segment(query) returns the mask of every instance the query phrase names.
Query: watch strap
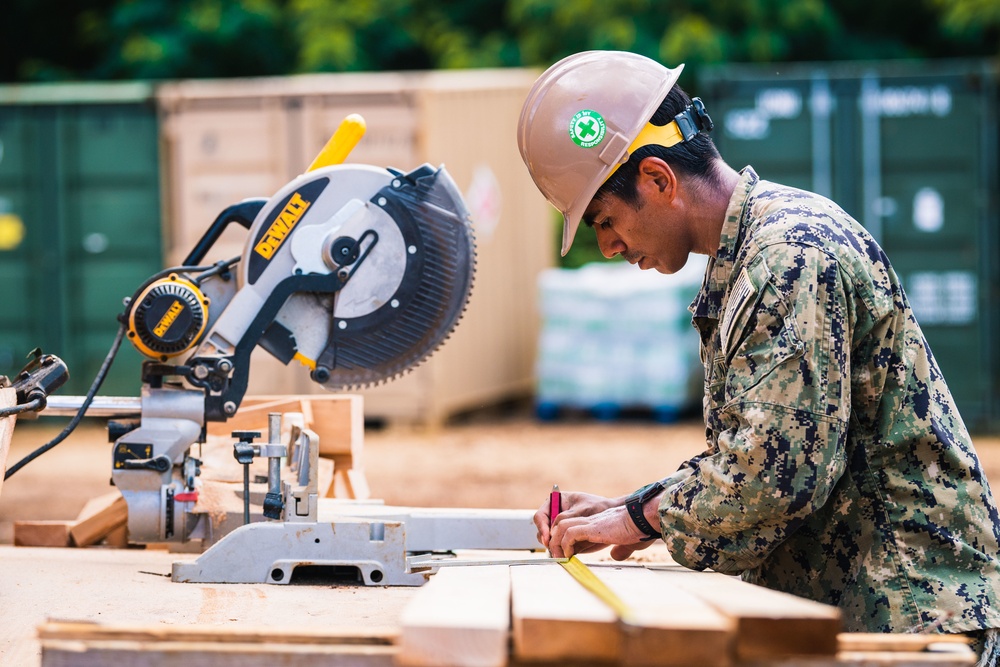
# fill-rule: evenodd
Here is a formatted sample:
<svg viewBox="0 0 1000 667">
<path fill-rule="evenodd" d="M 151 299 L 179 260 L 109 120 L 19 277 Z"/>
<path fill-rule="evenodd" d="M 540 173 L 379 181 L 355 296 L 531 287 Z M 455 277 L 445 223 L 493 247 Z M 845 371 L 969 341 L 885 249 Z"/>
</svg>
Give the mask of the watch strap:
<svg viewBox="0 0 1000 667">
<path fill-rule="evenodd" d="M 660 493 L 664 488 L 660 481 L 650 485 L 627 499 L 625 503 L 627 511 L 634 524 L 646 536 L 640 541 L 648 541 L 662 537 L 661 532 L 653 527 L 645 517 L 643 508 L 646 502 Z"/>
</svg>

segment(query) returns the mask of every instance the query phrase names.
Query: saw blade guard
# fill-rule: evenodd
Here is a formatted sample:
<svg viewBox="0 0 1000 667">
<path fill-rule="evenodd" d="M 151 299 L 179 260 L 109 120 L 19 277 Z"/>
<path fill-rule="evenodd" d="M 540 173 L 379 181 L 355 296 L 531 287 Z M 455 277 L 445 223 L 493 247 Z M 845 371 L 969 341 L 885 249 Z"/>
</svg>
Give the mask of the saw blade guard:
<svg viewBox="0 0 1000 667">
<path fill-rule="evenodd" d="M 285 364 L 295 359 L 310 368 L 312 379 L 331 391 L 358 388 L 392 379 L 422 362 L 450 335 L 464 311 L 472 288 L 475 265 L 475 245 L 470 217 L 456 185 L 446 170 L 425 165 L 406 174 L 362 165 L 339 165 L 311 171 L 291 183 L 268 202 L 251 228 L 240 271 L 241 289 L 253 290 L 264 300 L 283 281 L 321 275 L 335 277 L 338 289 L 331 291 L 296 290 L 282 305 L 259 343 Z"/>
</svg>

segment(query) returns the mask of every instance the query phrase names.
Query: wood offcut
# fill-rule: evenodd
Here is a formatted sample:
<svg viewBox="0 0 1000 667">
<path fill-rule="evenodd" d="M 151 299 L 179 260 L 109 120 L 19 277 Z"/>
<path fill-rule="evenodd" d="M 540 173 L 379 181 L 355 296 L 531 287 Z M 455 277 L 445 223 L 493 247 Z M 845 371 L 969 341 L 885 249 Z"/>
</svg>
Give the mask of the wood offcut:
<svg viewBox="0 0 1000 667">
<path fill-rule="evenodd" d="M 3 478 L 6 473 L 7 467 L 7 462 L 16 416 L 0 418 L 0 473 L 0 492 L 2 492 Z M 16 405 L 16 391 L 12 388 L 9 387 L 0 389 L 0 408 L 9 408 Z"/>
</svg>

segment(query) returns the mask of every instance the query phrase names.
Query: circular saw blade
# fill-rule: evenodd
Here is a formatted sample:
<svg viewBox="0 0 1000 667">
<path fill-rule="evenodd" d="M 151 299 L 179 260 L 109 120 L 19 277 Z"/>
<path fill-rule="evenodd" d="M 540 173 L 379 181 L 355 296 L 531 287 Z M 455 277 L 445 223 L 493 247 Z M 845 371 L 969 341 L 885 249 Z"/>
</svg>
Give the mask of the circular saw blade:
<svg viewBox="0 0 1000 667">
<path fill-rule="evenodd" d="M 468 213 L 455 185 L 446 171 L 426 166 L 404 176 L 399 176 L 371 199 L 396 225 L 402 241 L 402 247 L 383 241 L 383 233 L 372 251 L 372 263 L 367 267 L 365 258 L 337 297 L 338 303 L 357 291 L 364 292 L 368 276 L 380 276 L 388 263 L 403 262 L 402 275 L 397 288 L 385 302 L 370 312 L 353 317 L 349 309 L 341 316 L 339 304 L 334 309 L 331 338 L 335 362 L 328 379 L 321 384 L 329 389 L 345 389 L 374 384 L 394 378 L 422 362 L 451 334 L 463 313 L 471 291 L 475 265 L 475 245 Z M 389 247 L 388 253 L 377 253 L 379 246 Z"/>
<path fill-rule="evenodd" d="M 313 378 L 329 390 L 353 389 L 388 381 L 421 363 L 450 335 L 464 312 L 472 287 L 475 265 L 475 244 L 469 216 L 455 184 L 443 168 L 436 170 L 426 165 L 406 175 L 399 174 L 368 201 L 369 215 L 357 216 L 354 228 L 348 222 L 337 233 L 359 241 L 360 254 L 357 260 L 340 268 L 351 273 L 345 285 L 333 298 L 328 338 L 323 352 L 317 358 Z"/>
</svg>

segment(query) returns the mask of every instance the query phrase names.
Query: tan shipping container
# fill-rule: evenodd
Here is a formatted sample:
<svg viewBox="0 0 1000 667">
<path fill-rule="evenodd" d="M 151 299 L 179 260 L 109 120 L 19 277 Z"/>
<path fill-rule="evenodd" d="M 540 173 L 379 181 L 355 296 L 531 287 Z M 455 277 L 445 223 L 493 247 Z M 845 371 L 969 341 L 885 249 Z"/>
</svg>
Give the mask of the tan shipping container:
<svg viewBox="0 0 1000 667">
<path fill-rule="evenodd" d="M 452 336 L 429 360 L 400 379 L 364 391 L 366 417 L 435 424 L 457 413 L 531 394 L 534 384 L 534 362 L 539 327 L 536 278 L 555 261 L 553 212 L 531 182 L 516 148 L 515 127 L 522 103 L 538 72 L 515 69 L 400 73 L 307 75 L 281 78 L 178 82 L 159 86 L 163 149 L 167 262 L 175 264 L 181 261 L 222 209 L 247 197 L 267 197 L 304 170 L 347 114 L 360 113 L 367 122 L 367 133 L 348 161 L 409 170 L 425 162 L 445 165 L 466 197 L 477 229 L 477 273 L 468 309 Z M 325 391 L 309 379 L 307 370 L 293 363 L 287 368 L 259 349 L 254 352 L 248 394 L 317 393 Z M 227 231 L 208 259 L 230 257 L 241 253 L 246 231 L 239 228 Z"/>
</svg>

